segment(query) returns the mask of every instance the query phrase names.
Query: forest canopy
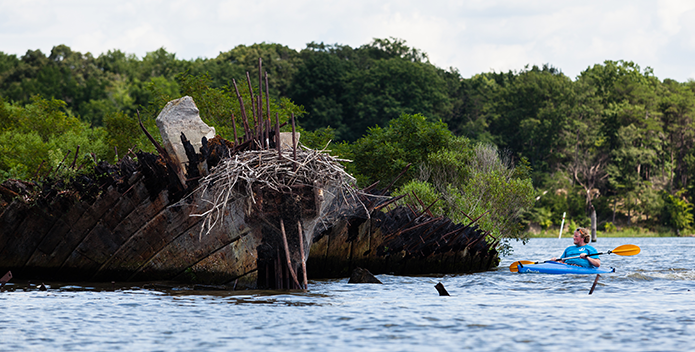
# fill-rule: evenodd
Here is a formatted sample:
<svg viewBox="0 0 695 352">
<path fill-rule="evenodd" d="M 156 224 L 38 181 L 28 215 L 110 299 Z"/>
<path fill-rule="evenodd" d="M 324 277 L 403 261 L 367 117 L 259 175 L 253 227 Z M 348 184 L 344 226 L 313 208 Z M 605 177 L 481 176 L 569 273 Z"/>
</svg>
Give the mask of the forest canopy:
<svg viewBox="0 0 695 352">
<path fill-rule="evenodd" d="M 232 126 L 228 117 L 239 112 L 233 82 L 238 83 L 241 94 L 259 93 L 257 70 L 259 57 L 268 73 L 272 111 L 285 120 L 294 114 L 302 131 L 302 142 L 320 149 L 333 139 L 334 153 L 355 157 L 356 162 L 349 167 L 363 186 L 378 179 L 388 184 L 407 163 L 415 165 L 395 186 L 395 193 L 414 192 L 439 203 L 441 211 L 455 218 L 453 209 L 472 209 L 469 201 L 460 197 L 483 185 L 497 185 L 502 195 L 519 194 L 520 198 L 501 200 L 515 203 L 523 212 L 514 215 L 514 226 L 497 224 L 502 235 L 516 237 L 530 223 L 546 228 L 558 225 L 564 211 L 577 226 L 589 226 L 589 209 L 596 210 L 599 228 L 608 232 L 618 226 L 640 226 L 657 231 L 662 229 L 687 230 L 693 225 L 693 197 L 695 193 L 695 81 L 682 82 L 654 77 L 653 70 L 629 61 L 607 61 L 589 66 L 576 77 L 568 77 L 552 65 L 527 66 L 517 71 L 480 73 L 466 79 L 454 68 L 442 69 L 429 62 L 427 54 L 407 46 L 403 39 L 376 39 L 359 47 L 311 42 L 298 51 L 280 44 L 266 43 L 238 46 L 209 59 L 182 60 L 162 47 L 140 58 L 115 49 L 98 55 L 77 52 L 62 44 L 47 53 L 30 49 L 22 56 L 0 53 L 0 181 L 9 178 L 33 179 L 43 171 L 58 167 L 68 150 L 81 152 L 75 162 L 89 164 L 101 159 L 113 162 L 133 148 L 151 151 L 152 147 L 137 126 L 138 114 L 149 131 L 155 131 L 154 118 L 169 99 L 192 95 L 205 121 L 215 126 L 223 137 L 231 138 Z M 470 166 L 485 159 L 490 173 L 480 173 Z M 501 182 L 484 181 L 493 174 Z M 408 129 L 418 125 L 418 134 Z"/>
</svg>

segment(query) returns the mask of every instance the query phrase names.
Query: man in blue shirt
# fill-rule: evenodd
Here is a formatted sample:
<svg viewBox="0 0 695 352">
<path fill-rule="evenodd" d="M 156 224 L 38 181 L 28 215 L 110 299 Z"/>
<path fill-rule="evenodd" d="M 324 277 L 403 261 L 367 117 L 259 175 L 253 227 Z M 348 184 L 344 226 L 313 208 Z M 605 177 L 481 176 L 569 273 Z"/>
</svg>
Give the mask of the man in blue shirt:
<svg viewBox="0 0 695 352">
<path fill-rule="evenodd" d="M 587 255 L 597 253 L 597 250 L 588 244 L 590 241 L 590 235 L 588 230 L 584 228 L 577 228 L 573 234 L 574 246 L 567 247 L 560 258 L 574 257 L 578 256 L 581 258 L 569 259 L 566 260 L 553 258 L 552 260 L 560 262 L 589 268 L 600 267 L 600 259 L 596 256 L 589 256 Z"/>
</svg>

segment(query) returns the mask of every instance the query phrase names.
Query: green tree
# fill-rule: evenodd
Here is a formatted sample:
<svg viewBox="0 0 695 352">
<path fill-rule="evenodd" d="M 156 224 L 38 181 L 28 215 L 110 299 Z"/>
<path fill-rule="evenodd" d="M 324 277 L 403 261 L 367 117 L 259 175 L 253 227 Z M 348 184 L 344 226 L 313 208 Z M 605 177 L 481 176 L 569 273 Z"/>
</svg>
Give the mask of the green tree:
<svg viewBox="0 0 695 352">
<path fill-rule="evenodd" d="M 190 69 L 191 74 L 197 76 L 207 73 L 211 78 L 211 87 L 220 88 L 231 85 L 232 78 L 246 85 L 246 72 L 249 72 L 254 90 L 258 90 L 258 59 L 262 58 L 262 71 L 268 73 L 269 88 L 271 96 L 277 100 L 282 96 L 287 96 L 287 91 L 293 79 L 296 75 L 298 65 L 301 60 L 298 52 L 284 45 L 266 42 L 249 46 L 240 45 L 226 52 L 221 52 L 216 58 L 209 60 L 200 60 Z M 262 90 L 265 91 L 264 78 Z"/>
<path fill-rule="evenodd" d="M 685 190 L 680 190 L 673 195 L 666 193 L 663 194 L 665 204 L 663 218 L 665 224 L 672 227 L 678 236 L 680 236 L 682 230 L 689 229 L 693 221 L 693 205 L 690 203 L 683 197 Z"/>
<path fill-rule="evenodd" d="M 687 157 L 694 146 L 695 140 L 695 88 L 695 84 L 681 84 L 672 80 L 666 80 L 664 84 L 665 92 L 659 104 L 659 110 L 663 116 L 664 131 L 667 137 L 663 142 L 664 156 L 673 167 L 665 172 L 664 168 L 666 164 L 662 162 L 660 166 L 663 174 L 667 175 L 670 189 L 686 187 L 689 183 L 693 173 L 688 172 Z"/>
<path fill-rule="evenodd" d="M 432 184 L 446 204 L 444 215 L 460 223 L 468 222 L 476 218 L 481 217 L 478 223 L 483 229 L 491 232 L 495 238 L 524 238 L 523 229 L 520 223 L 522 212 L 532 206 L 534 199 L 534 191 L 528 168 L 524 165 L 517 167 L 512 163 L 510 155 L 498 151 L 497 147 L 487 144 L 471 145 L 467 139 L 458 136 L 449 147 L 430 154 L 425 162 L 420 168 L 421 172 L 418 181 Z"/>
<path fill-rule="evenodd" d="M 303 106 L 307 109 L 307 115 L 301 120 L 301 124 L 308 130 L 315 130 L 320 128 L 329 127 L 336 131 L 344 131 L 349 128 L 342 119 L 345 113 L 343 108 L 346 86 L 349 74 L 355 69 L 355 61 L 347 59 L 354 55 L 346 56 L 338 53 L 349 52 L 353 49 L 348 47 L 328 46 L 321 44 L 311 43 L 300 54 L 302 59 L 301 64 L 297 69 L 288 92 L 289 97 L 297 104 Z"/>
<path fill-rule="evenodd" d="M 405 45 L 403 40 L 392 39 L 376 39 L 371 43 L 355 49 L 346 46 L 311 43 L 300 53 L 301 59 L 296 75 L 288 92 L 289 97 L 298 104 L 303 105 L 308 113 L 301 123 L 309 130 L 329 126 L 336 130 L 336 138 L 340 140 L 353 141 L 361 137 L 370 127 L 379 126 L 384 127 L 391 120 L 403 114 L 422 114 L 435 120 L 448 118 L 453 110 L 453 100 L 449 89 L 458 85 L 459 76 L 454 72 L 448 72 L 438 68 L 426 61 L 426 55 Z"/>
<path fill-rule="evenodd" d="M 429 64 L 414 62 L 399 58 L 374 61 L 368 68 L 357 70 L 350 75 L 347 87 L 346 98 L 343 107 L 346 113 L 342 123 L 350 129 L 337 130 L 341 139 L 354 140 L 358 138 L 371 126 L 383 126 L 391 120 L 397 118 L 403 114 L 422 114 L 436 120 L 444 118 L 451 113 L 452 106 L 446 90 L 447 85 L 440 70 Z"/>
<path fill-rule="evenodd" d="M 355 163 L 351 168 L 361 185 L 366 185 L 378 180 L 391 183 L 409 162 L 413 166 L 396 184 L 394 195 L 416 193 L 417 197 L 428 205 L 439 199 L 431 211 L 439 215 L 444 215 L 459 223 L 470 222 L 469 217 L 477 217 L 486 213 L 478 223 L 497 238 L 523 238 L 522 227 L 519 220 L 522 210 L 531 206 L 534 193 L 528 166 L 524 164 L 519 167 L 514 167 L 508 154 L 499 153 L 496 147 L 483 144 L 472 145 L 465 137 L 454 137 L 443 122 L 430 122 L 421 115 L 404 115 L 391 121 L 387 128 L 375 127 L 370 129 L 367 135 L 352 144 L 342 144 L 337 150 L 342 151 L 348 150 Z M 419 206 L 413 198 L 407 201 Z"/>
<path fill-rule="evenodd" d="M 16 55 L 10 54 L 6 54 L 0 51 L 0 81 L 3 81 L 2 76 L 7 72 L 15 68 L 20 62 Z"/>
<path fill-rule="evenodd" d="M 494 100 L 502 86 L 497 83 L 493 74 L 478 74 L 468 79 L 459 79 L 460 85 L 461 86 L 449 89 L 453 92 L 456 92 L 454 96 L 454 105 L 452 114 L 445 121 L 454 134 L 464 136 L 472 140 L 490 144 L 494 144 L 495 139 L 489 128 L 490 121 L 494 116 L 493 111 L 495 107 Z"/>
<path fill-rule="evenodd" d="M 367 135 L 350 145 L 344 143 L 342 147 L 335 148 L 345 157 L 354 161 L 347 167 L 358 179 L 359 184 L 365 186 L 377 181 L 386 182 L 391 182 L 401 173 L 408 164 L 416 165 L 424 161 L 429 154 L 447 147 L 454 137 L 443 122 L 430 122 L 421 114 L 411 115 L 405 114 L 400 117 L 389 122 L 389 126 L 382 128 L 377 126 L 369 129 Z M 400 186 L 415 176 L 417 171 L 415 167 L 411 167 L 406 175 L 398 180 L 395 186 Z"/>
<path fill-rule="evenodd" d="M 547 65 L 540 68 L 536 66 L 527 68 L 511 78 L 499 89 L 495 98 L 495 106 L 492 110 L 494 115 L 489 119 L 489 129 L 492 134 L 499 137 L 494 140 L 499 147 L 512 149 L 520 156 L 526 157 L 536 172 L 548 172 L 564 158 L 566 138 L 561 134 L 568 129 L 572 111 L 576 103 L 576 99 L 572 81 L 558 70 Z"/>
</svg>

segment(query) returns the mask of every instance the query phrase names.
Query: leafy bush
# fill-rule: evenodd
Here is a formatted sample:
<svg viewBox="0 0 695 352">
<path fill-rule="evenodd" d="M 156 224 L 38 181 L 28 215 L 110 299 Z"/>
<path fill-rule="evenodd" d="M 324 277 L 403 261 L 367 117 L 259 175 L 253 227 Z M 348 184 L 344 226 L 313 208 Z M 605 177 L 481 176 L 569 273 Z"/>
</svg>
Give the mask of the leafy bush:
<svg viewBox="0 0 695 352">
<path fill-rule="evenodd" d="M 389 183 L 395 179 L 409 163 L 413 165 L 405 176 L 398 180 L 395 187 L 405 184 L 416 175 L 417 165 L 423 162 L 429 154 L 446 148 L 454 137 L 443 122 L 429 122 L 424 116 L 418 114 L 414 115 L 405 114 L 400 117 L 389 122 L 389 126 L 385 128 L 377 127 L 370 128 L 366 135 L 347 147 L 337 148 L 342 156 L 355 161 L 352 165 L 348 165 L 349 171 L 358 176 L 359 185 L 365 186 L 377 181 Z"/>
<path fill-rule="evenodd" d="M 400 203 L 408 203 L 417 208 L 422 208 L 421 201 L 426 207 L 440 199 L 430 210 L 433 214 L 446 216 L 458 223 L 470 223 L 472 218 L 481 218 L 476 223 L 483 229 L 490 232 L 496 238 L 525 238 L 519 220 L 522 210 L 532 205 L 534 192 L 527 166 L 517 169 L 507 154 L 501 153 L 494 146 L 486 144 L 473 144 L 466 138 L 453 136 L 442 122 L 430 122 L 420 115 L 402 115 L 399 119 L 392 120 L 386 128 L 373 127 L 366 136 L 351 145 L 344 143 L 338 146 L 341 155 L 354 158 L 353 170 L 363 186 L 378 180 L 390 183 L 409 162 L 413 164 L 409 171 L 396 185 L 395 195 L 408 194 Z M 413 192 L 420 201 L 411 196 Z"/>
<path fill-rule="evenodd" d="M 50 169 L 55 169 L 63 159 L 70 160 L 70 164 L 75 161 L 77 167 L 88 158 L 92 160 L 91 152 L 98 158 L 105 157 L 108 149 L 104 140 L 105 135 L 104 130 L 99 128 L 93 129 L 62 110 L 67 105 L 59 100 L 34 97 L 32 103 L 23 107 L 13 106 L 5 103 L 3 107 L 6 126 L 0 133 L 0 178 L 3 180 L 7 178 L 33 179 L 35 175 L 42 175 Z M 76 161 L 73 154 L 79 149 L 80 154 Z M 69 159 L 65 158 L 69 150 L 71 154 Z"/>
<path fill-rule="evenodd" d="M 662 215 L 662 219 L 664 219 L 666 224 L 672 227 L 675 231 L 677 235 L 680 235 L 680 230 L 689 229 L 693 221 L 693 205 L 682 198 L 686 190 L 679 190 L 674 196 L 665 192 L 663 194 L 665 205 L 663 209 L 664 214 Z"/>
</svg>

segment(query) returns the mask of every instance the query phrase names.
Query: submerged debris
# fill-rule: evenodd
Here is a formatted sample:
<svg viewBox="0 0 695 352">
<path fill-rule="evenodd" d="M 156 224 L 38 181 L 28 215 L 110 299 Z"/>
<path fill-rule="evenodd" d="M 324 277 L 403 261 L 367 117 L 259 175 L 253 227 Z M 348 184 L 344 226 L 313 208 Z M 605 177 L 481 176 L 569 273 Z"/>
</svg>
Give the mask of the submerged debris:
<svg viewBox="0 0 695 352">
<path fill-rule="evenodd" d="M 353 270 L 348 283 L 350 284 L 367 283 L 371 283 L 382 284 L 382 282 L 375 277 L 369 270 L 358 267 Z"/>
<path fill-rule="evenodd" d="M 0 279 L 0 291 L 3 290 L 4 287 L 6 283 L 10 281 L 13 277 L 11 271 L 9 271 L 1 278 Z"/>
<path fill-rule="evenodd" d="M 451 296 L 440 281 L 438 284 L 434 286 L 438 292 L 440 296 Z"/>
</svg>

